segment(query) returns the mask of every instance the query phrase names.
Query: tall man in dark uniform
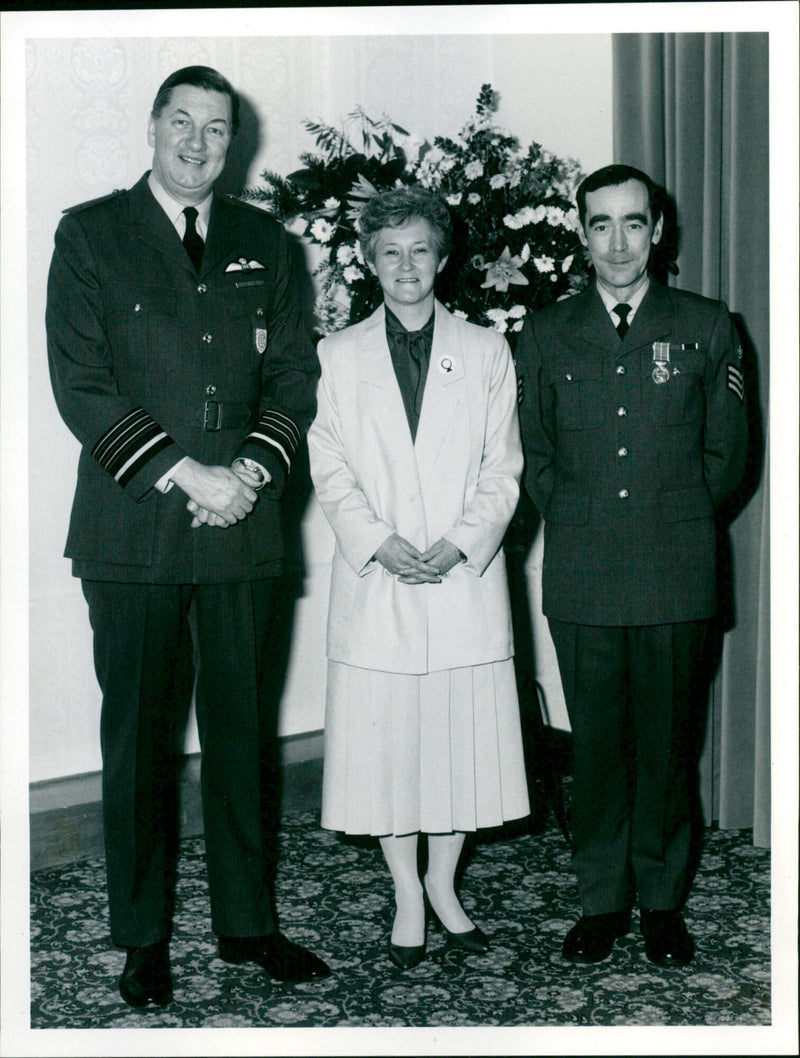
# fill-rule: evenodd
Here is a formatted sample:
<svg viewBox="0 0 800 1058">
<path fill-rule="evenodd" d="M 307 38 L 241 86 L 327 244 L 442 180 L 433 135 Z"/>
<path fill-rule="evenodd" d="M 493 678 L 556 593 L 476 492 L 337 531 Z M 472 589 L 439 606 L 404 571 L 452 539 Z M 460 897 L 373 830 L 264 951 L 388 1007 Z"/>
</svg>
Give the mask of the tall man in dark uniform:
<svg viewBox="0 0 800 1058">
<path fill-rule="evenodd" d="M 53 388 L 60 411 L 82 446 L 66 552 L 82 582 L 93 629 L 95 665 L 103 696 L 101 723 L 104 825 L 112 941 L 129 951 L 119 990 L 129 1005 L 164 1004 L 172 997 L 169 945 L 173 889 L 170 865 L 175 836 L 175 722 L 195 650 L 197 719 L 202 751 L 202 794 L 212 920 L 222 958 L 229 962 L 256 961 L 276 980 L 301 981 L 329 974 L 324 962 L 277 931 L 267 805 L 269 709 L 267 647 L 274 628 L 276 578 L 283 564 L 278 502 L 298 444 L 315 411 L 316 355 L 301 317 L 299 293 L 283 228 L 260 210 L 213 193 L 238 123 L 239 98 L 225 77 L 206 67 L 188 67 L 169 76 L 156 96 L 149 122 L 154 167 L 132 189 L 68 210 L 58 227 L 48 287 L 47 332 Z"/>
<path fill-rule="evenodd" d="M 527 321 L 515 354 L 522 382 L 521 423 L 527 462 L 526 487 L 544 519 L 543 602 L 555 646 L 573 734 L 573 859 L 584 913 L 563 942 L 563 957 L 590 964 L 609 956 L 616 938 L 630 931 L 631 906 L 637 897 L 646 953 L 658 965 L 688 965 L 695 949 L 680 911 L 688 885 L 692 761 L 687 734 L 706 702 L 708 624 L 715 612 L 715 509 L 732 491 L 744 470 L 746 431 L 741 347 L 724 304 L 658 284 L 647 272 L 651 247 L 661 239 L 663 221 L 649 176 L 628 166 L 611 165 L 588 176 L 577 192 L 581 239 L 595 268 L 595 280 L 584 292 L 538 312 Z"/>
</svg>

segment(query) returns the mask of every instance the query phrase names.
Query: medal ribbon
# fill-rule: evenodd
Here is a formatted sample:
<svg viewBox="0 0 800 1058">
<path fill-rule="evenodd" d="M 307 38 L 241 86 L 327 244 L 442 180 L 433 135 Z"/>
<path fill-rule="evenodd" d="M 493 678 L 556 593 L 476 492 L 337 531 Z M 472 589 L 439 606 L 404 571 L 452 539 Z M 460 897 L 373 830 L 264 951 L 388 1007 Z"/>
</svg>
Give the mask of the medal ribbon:
<svg viewBox="0 0 800 1058">
<path fill-rule="evenodd" d="M 670 344 L 667 342 L 653 342 L 653 362 L 657 365 L 664 365 L 670 363 Z"/>
</svg>

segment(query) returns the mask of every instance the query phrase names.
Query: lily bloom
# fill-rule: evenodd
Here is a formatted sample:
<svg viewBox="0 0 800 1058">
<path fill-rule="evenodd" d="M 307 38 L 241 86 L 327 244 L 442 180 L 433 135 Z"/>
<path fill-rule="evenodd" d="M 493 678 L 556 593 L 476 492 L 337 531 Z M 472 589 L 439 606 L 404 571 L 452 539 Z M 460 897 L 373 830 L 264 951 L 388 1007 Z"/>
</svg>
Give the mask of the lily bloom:
<svg viewBox="0 0 800 1058">
<path fill-rule="evenodd" d="M 507 292 L 509 284 L 528 285 L 530 281 L 521 273 L 520 268 L 524 262 L 522 258 L 516 255 L 512 257 L 508 246 L 506 246 L 498 259 L 484 266 L 487 270 L 487 276 L 480 288 L 494 288 L 502 292 Z"/>
</svg>

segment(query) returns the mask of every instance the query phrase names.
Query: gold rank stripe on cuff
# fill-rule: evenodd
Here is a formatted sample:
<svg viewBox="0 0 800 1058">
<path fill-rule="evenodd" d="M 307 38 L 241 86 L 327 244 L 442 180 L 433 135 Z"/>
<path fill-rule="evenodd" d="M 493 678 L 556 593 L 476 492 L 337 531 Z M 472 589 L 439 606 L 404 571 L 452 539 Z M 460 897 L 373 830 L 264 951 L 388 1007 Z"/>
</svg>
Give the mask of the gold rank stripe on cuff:
<svg viewBox="0 0 800 1058">
<path fill-rule="evenodd" d="M 742 373 L 738 368 L 731 364 L 727 365 L 727 386 L 738 398 L 742 402 L 744 398 L 744 378 Z"/>
<path fill-rule="evenodd" d="M 291 461 L 301 438 L 300 430 L 294 422 L 287 416 L 275 410 L 270 410 L 263 413 L 256 427 L 251 431 L 246 440 L 260 444 L 278 452 L 285 464 L 287 475 L 291 467 Z"/>
<path fill-rule="evenodd" d="M 138 407 L 113 425 L 96 443 L 92 450 L 92 455 L 123 487 L 158 453 L 172 444 L 172 439 L 151 417 L 144 409 Z"/>
</svg>

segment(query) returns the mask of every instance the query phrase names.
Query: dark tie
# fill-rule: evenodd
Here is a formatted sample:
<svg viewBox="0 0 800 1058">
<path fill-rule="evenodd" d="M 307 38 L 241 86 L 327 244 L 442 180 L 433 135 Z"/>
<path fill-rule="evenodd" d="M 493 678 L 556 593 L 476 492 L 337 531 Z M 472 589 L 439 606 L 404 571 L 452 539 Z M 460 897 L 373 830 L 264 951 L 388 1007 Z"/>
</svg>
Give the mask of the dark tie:
<svg viewBox="0 0 800 1058">
<path fill-rule="evenodd" d="M 616 328 L 620 338 L 623 340 L 628 331 L 629 327 L 627 318 L 631 310 L 631 306 L 624 303 L 616 305 L 613 311 L 620 317 L 619 322 Z"/>
<path fill-rule="evenodd" d="M 196 219 L 198 215 L 198 211 L 193 207 L 186 207 L 183 211 L 186 218 L 186 229 L 183 239 L 183 243 L 188 253 L 194 267 L 195 271 L 199 273 L 203 255 L 204 243 L 196 229 Z"/>
</svg>

